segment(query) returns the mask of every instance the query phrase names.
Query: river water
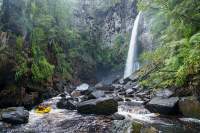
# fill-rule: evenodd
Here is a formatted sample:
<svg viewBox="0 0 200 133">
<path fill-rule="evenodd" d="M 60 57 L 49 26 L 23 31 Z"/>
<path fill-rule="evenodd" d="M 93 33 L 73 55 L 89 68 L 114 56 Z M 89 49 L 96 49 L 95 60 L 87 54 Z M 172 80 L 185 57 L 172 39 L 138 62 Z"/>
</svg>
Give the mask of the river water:
<svg viewBox="0 0 200 133">
<path fill-rule="evenodd" d="M 183 118 L 169 117 L 159 116 L 159 114 L 155 114 L 150 112 L 141 105 L 142 101 L 137 101 L 133 99 L 127 102 L 123 101 L 119 103 L 118 113 L 123 115 L 127 118 L 124 120 L 113 120 L 108 116 L 83 115 L 77 113 L 77 111 L 74 111 L 62 109 L 57 109 L 56 104 L 62 97 L 58 96 L 45 101 L 44 100 L 44 104 L 51 104 L 52 108 L 51 112 L 46 114 L 39 114 L 34 111 L 34 109 L 30 111 L 29 122 L 26 124 L 14 127 L 10 125 L 6 125 L 8 126 L 2 130 L 2 133 L 132 133 L 131 128 L 132 122 L 138 122 L 148 126 L 152 126 L 156 128 L 160 133 L 198 133 L 200 130 L 200 120 L 188 118 Z"/>
</svg>

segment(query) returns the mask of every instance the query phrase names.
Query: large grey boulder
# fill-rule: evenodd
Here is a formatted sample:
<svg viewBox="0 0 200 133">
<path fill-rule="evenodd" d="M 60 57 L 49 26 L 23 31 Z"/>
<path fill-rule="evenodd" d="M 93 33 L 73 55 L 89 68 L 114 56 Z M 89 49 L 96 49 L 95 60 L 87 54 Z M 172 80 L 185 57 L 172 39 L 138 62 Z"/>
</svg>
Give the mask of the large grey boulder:
<svg viewBox="0 0 200 133">
<path fill-rule="evenodd" d="M 187 97 L 181 98 L 181 100 L 179 102 L 179 107 L 180 111 L 184 116 L 189 117 L 196 118 L 200 119 L 200 99 L 197 97 L 191 96 L 193 97 Z"/>
<path fill-rule="evenodd" d="M 2 121 L 5 122 L 13 124 L 20 124 L 27 123 L 29 118 L 29 113 L 28 111 L 23 108 L 25 107 L 11 107 L 9 108 L 8 108 L 2 111 L 1 118 L 2 116 Z"/>
<path fill-rule="evenodd" d="M 152 112 L 158 113 L 166 115 L 170 115 L 178 113 L 178 103 L 179 99 L 178 97 L 164 98 L 158 97 L 153 98 L 150 102 L 147 103 L 146 108 L 150 110 Z"/>
<path fill-rule="evenodd" d="M 90 114 L 105 115 L 109 115 L 114 113 L 118 111 L 118 105 L 117 101 L 116 101 L 112 98 L 101 98 L 97 99 L 94 99 L 83 102 L 77 104 L 77 109 L 79 113 L 86 114 Z"/>
</svg>

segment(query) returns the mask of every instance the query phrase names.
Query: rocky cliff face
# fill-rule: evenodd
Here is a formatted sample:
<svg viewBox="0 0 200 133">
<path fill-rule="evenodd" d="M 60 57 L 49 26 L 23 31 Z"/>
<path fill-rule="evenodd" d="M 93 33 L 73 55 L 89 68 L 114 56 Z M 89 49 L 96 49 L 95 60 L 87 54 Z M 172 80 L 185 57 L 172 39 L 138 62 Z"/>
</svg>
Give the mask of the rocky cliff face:
<svg viewBox="0 0 200 133">
<path fill-rule="evenodd" d="M 125 35 L 126 33 L 130 33 L 133 25 L 134 24 L 134 20 L 137 14 L 136 1 L 137 0 L 120 0 L 116 2 L 112 3 L 109 3 L 112 1 L 98 0 L 79 0 L 76 5 L 74 9 L 74 14 L 73 25 L 79 30 L 86 30 L 90 32 L 91 38 L 95 37 L 97 39 L 102 42 L 105 46 L 112 46 L 118 34 L 119 35 Z"/>
<path fill-rule="evenodd" d="M 15 33 L 19 35 L 25 35 L 26 29 L 26 21 L 27 21 L 25 16 L 26 16 L 25 10 L 26 8 L 26 0 L 3 0 L 3 2 L 2 1 L 2 0 L 0 2 L 0 7 L 3 3 L 2 10 L 1 8 L 3 15 L 2 13 L 1 22 L 3 25 L 3 30 L 7 32 L 11 32 Z"/>
<path fill-rule="evenodd" d="M 151 32 L 151 26 L 153 22 L 151 21 L 153 21 L 152 16 L 145 12 L 143 12 L 141 17 L 139 31 L 140 32 L 138 38 L 139 42 L 141 46 L 142 51 L 150 51 L 154 49 L 153 46 L 153 36 Z"/>
</svg>

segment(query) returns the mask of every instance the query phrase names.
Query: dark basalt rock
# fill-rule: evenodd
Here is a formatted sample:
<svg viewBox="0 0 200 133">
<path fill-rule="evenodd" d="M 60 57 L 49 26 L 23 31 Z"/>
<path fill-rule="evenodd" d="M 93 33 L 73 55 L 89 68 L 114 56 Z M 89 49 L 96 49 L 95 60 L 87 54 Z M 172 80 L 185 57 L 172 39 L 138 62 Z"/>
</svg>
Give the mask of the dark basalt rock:
<svg viewBox="0 0 200 133">
<path fill-rule="evenodd" d="M 2 121 L 5 122 L 10 123 L 15 125 L 16 124 L 20 124 L 27 123 L 29 118 L 29 113 L 28 111 L 23 108 L 25 107 L 11 107 L 9 108 L 8 108 L 2 111 L 1 118 L 2 116 Z"/>
<path fill-rule="evenodd" d="M 118 111 L 118 105 L 117 101 L 116 101 L 112 98 L 100 98 L 98 99 L 90 100 L 83 102 L 77 104 L 77 109 L 79 113 L 84 114 L 90 114 L 105 115 L 109 115 L 114 113 Z"/>
<path fill-rule="evenodd" d="M 177 114 L 178 112 L 178 103 L 179 99 L 178 97 L 164 98 L 158 97 L 153 98 L 148 104 L 147 102 L 146 108 L 150 110 L 152 112 L 158 113 L 166 115 L 170 115 Z"/>
<path fill-rule="evenodd" d="M 64 98 L 63 98 L 57 103 L 57 107 L 61 109 L 67 109 L 72 110 L 76 110 L 76 104 L 73 100 Z"/>
<path fill-rule="evenodd" d="M 112 115 L 111 118 L 113 120 L 124 120 L 125 118 L 126 117 L 120 114 L 116 113 Z"/>
</svg>

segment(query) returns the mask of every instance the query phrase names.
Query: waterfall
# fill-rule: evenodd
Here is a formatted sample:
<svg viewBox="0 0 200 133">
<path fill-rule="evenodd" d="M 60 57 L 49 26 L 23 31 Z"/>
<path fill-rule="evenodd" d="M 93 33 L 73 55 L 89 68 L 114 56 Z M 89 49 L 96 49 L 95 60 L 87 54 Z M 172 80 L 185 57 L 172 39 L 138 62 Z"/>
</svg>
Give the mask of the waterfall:
<svg viewBox="0 0 200 133">
<path fill-rule="evenodd" d="M 132 73 L 139 69 L 140 65 L 139 67 L 139 62 L 137 60 L 137 37 L 138 31 L 139 21 L 141 13 L 141 11 L 137 16 L 135 22 L 134 21 L 134 26 L 132 31 L 131 40 L 129 46 L 128 56 L 127 57 L 125 70 L 124 74 L 124 78 L 125 78 L 129 77 Z"/>
</svg>

